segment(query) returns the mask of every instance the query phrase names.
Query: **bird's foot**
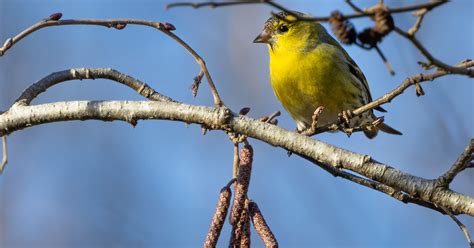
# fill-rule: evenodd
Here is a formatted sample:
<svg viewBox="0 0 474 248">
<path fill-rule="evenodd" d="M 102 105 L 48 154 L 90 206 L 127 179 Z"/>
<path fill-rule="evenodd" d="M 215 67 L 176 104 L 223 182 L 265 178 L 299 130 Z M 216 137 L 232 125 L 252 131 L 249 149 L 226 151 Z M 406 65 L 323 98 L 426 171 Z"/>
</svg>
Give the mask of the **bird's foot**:
<svg viewBox="0 0 474 248">
<path fill-rule="evenodd" d="M 320 106 L 314 111 L 314 112 L 312 116 L 312 122 L 310 126 L 305 129 L 301 130 L 296 131 L 302 135 L 311 136 L 315 134 L 316 134 L 318 121 L 319 116 L 320 116 L 324 109 L 324 107 Z"/>
<path fill-rule="evenodd" d="M 355 128 L 351 127 L 351 120 L 354 116 L 353 112 L 350 110 L 345 110 L 338 114 L 338 116 L 337 125 L 339 130 L 343 131 L 349 138 L 354 131 L 354 129 Z"/>
<path fill-rule="evenodd" d="M 354 116 L 353 112 L 350 110 L 345 110 L 338 114 L 338 125 L 339 125 L 343 128 L 350 128 L 350 122 L 351 120 Z"/>
</svg>

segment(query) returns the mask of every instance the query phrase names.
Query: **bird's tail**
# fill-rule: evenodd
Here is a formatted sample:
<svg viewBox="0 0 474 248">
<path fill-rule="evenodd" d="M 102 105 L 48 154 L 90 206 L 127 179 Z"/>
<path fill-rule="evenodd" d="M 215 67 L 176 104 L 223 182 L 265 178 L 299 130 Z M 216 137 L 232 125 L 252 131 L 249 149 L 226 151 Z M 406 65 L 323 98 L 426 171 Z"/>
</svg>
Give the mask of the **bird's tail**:
<svg viewBox="0 0 474 248">
<path fill-rule="evenodd" d="M 364 131 L 364 133 L 369 139 L 373 139 L 377 134 L 379 130 L 384 132 L 387 133 L 397 135 L 402 135 L 402 133 L 395 129 L 384 123 L 382 123 L 372 130 L 368 130 Z"/>
</svg>

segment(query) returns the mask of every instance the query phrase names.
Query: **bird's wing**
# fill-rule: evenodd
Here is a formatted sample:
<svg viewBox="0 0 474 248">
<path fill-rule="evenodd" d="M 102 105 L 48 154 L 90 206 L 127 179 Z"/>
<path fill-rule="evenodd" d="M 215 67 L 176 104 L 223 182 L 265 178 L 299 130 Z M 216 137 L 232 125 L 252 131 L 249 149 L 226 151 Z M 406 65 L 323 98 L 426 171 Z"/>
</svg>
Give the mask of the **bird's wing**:
<svg viewBox="0 0 474 248">
<path fill-rule="evenodd" d="M 372 102 L 372 99 L 367 80 L 366 79 L 364 75 L 358 66 L 355 62 L 336 40 L 335 40 L 331 37 L 332 38 L 327 41 L 332 45 L 338 47 L 340 51 L 342 51 L 350 71 L 352 75 L 353 75 L 361 82 L 359 83 L 363 85 L 365 91 L 367 94 L 368 102 Z M 379 106 L 375 108 L 373 108 L 381 112 L 387 112 L 386 110 Z"/>
<path fill-rule="evenodd" d="M 368 101 L 372 103 L 372 99 L 370 91 L 368 85 L 367 81 L 364 75 L 360 69 L 355 62 L 351 59 L 347 53 L 347 52 L 344 51 L 344 55 L 347 61 L 348 66 L 351 73 L 352 74 L 361 82 L 364 87 L 364 89 L 366 92 L 368 97 Z M 388 112 L 380 106 L 373 108 L 381 112 Z"/>
</svg>

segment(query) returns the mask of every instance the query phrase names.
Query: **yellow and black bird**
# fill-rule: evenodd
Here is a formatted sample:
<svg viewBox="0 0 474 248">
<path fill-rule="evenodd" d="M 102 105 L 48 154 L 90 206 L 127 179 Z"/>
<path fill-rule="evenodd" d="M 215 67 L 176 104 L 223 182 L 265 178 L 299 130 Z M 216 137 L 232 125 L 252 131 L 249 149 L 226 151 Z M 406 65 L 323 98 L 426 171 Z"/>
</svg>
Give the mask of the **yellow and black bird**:
<svg viewBox="0 0 474 248">
<path fill-rule="evenodd" d="M 292 15 L 285 12 L 281 12 L 267 20 L 262 31 L 254 41 L 256 43 L 268 43 L 270 59 L 270 73 L 271 85 L 276 96 L 283 106 L 295 121 L 299 132 L 311 127 L 313 114 L 316 108 L 321 106 L 325 109 L 318 118 L 318 127 L 335 122 L 339 113 L 348 110 L 353 110 L 372 101 L 367 81 L 361 70 L 337 41 L 329 35 L 325 28 L 319 23 L 315 22 L 299 21 Z M 376 118 L 372 110 L 350 119 L 349 126 L 369 126 Z M 387 133 L 401 135 L 400 132 L 383 123 L 363 132 L 369 138 L 374 138 L 379 130 Z M 379 107 L 375 109 L 384 112 L 383 108 Z"/>
</svg>

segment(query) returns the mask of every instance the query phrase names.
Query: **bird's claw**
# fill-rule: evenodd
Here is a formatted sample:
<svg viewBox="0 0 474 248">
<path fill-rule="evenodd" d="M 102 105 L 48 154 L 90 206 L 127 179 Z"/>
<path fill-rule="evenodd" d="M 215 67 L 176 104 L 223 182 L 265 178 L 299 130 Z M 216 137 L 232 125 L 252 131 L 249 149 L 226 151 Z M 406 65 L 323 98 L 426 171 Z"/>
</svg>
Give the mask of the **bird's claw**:
<svg viewBox="0 0 474 248">
<path fill-rule="evenodd" d="M 312 122 L 311 125 L 307 128 L 302 130 L 298 130 L 297 132 L 304 135 L 309 136 L 316 134 L 318 121 L 319 116 L 320 116 L 324 109 L 324 107 L 320 106 L 313 112 L 312 118 Z"/>
<path fill-rule="evenodd" d="M 350 110 L 345 110 L 338 114 L 338 124 L 342 126 L 343 130 L 344 129 L 350 128 L 350 120 L 352 119 L 354 115 L 352 111 Z"/>
</svg>

